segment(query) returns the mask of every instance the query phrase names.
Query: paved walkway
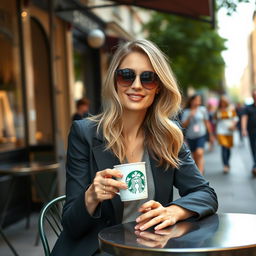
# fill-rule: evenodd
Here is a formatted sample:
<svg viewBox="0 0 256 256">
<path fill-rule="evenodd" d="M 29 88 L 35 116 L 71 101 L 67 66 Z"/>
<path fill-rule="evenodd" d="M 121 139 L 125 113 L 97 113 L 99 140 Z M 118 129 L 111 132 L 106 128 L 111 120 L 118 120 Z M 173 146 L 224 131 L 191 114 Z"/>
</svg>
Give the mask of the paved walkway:
<svg viewBox="0 0 256 256">
<path fill-rule="evenodd" d="M 237 136 L 236 138 L 236 142 L 232 151 L 231 164 L 231 169 L 229 174 L 223 174 L 220 153 L 220 149 L 217 144 L 212 152 L 206 152 L 205 159 L 206 163 L 205 164 L 206 169 L 205 176 L 217 193 L 219 201 L 219 208 L 218 212 L 249 213 L 256 213 L 256 178 L 253 178 L 251 174 L 251 164 L 252 162 L 247 139 L 242 147 L 238 142 Z M 34 246 L 35 238 L 37 230 L 37 222 L 38 214 L 33 214 L 31 222 L 31 226 L 29 230 L 25 230 L 25 221 L 23 220 L 5 230 L 6 234 L 20 255 L 21 256 L 43 256 L 44 254 L 41 244 L 38 246 Z M 0 256 L 13 256 L 8 247 L 3 242 L 0 236 Z"/>
<path fill-rule="evenodd" d="M 211 186 L 213 186 L 218 196 L 219 202 L 219 208 L 218 212 L 250 213 L 256 213 L 256 178 L 252 176 L 251 172 L 252 164 L 251 151 L 250 153 L 249 144 L 247 138 L 245 138 L 243 146 L 238 140 L 238 138 L 236 135 L 235 144 L 232 150 L 231 161 L 231 166 L 230 173 L 226 174 L 223 173 L 223 167 L 221 161 L 221 155 L 219 146 L 216 145 L 212 152 L 206 152 L 205 157 L 205 168 L 206 166 L 205 178 L 210 181 Z"/>
</svg>

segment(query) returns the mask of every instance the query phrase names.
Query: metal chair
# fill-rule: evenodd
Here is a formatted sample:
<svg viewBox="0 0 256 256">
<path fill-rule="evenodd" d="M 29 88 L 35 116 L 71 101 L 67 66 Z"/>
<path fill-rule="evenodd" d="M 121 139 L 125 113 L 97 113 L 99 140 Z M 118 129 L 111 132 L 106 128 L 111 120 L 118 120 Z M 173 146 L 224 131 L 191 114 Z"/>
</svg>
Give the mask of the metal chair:
<svg viewBox="0 0 256 256">
<path fill-rule="evenodd" d="M 62 217 L 62 212 L 66 197 L 66 195 L 62 195 L 52 200 L 44 206 L 40 213 L 39 218 L 39 233 L 43 246 L 45 254 L 45 256 L 50 256 L 51 248 L 49 239 L 49 235 L 54 236 L 52 235 L 59 237 L 61 232 L 63 228 L 62 227 L 61 221 Z"/>
</svg>

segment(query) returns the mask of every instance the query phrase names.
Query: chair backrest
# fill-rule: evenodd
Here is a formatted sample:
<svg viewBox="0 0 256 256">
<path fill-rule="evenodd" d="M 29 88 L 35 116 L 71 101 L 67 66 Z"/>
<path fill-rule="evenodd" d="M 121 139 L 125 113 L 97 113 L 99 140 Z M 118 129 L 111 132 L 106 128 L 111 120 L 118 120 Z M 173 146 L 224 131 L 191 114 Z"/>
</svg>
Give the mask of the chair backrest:
<svg viewBox="0 0 256 256">
<path fill-rule="evenodd" d="M 45 256 L 49 256 L 51 251 L 51 248 L 59 236 L 63 228 L 62 227 L 61 221 L 62 217 L 62 212 L 66 197 L 66 195 L 62 195 L 52 200 L 43 207 L 40 213 L 39 218 L 39 233 L 43 246 L 45 254 Z"/>
</svg>

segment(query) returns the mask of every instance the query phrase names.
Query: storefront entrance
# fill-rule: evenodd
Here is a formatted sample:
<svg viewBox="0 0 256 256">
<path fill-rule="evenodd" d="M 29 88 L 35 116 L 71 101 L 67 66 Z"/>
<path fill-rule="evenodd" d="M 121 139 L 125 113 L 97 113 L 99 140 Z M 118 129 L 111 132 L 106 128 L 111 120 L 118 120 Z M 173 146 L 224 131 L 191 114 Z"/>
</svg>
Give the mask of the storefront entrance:
<svg viewBox="0 0 256 256">
<path fill-rule="evenodd" d="M 53 112 L 52 95 L 52 91 L 50 79 L 50 62 L 49 45 L 47 37 L 45 32 L 43 28 L 39 22 L 36 18 L 31 17 L 31 33 L 33 73 L 34 81 L 34 97 L 35 117 L 36 121 L 35 126 L 35 145 L 53 145 L 54 140 L 53 137 Z"/>
</svg>

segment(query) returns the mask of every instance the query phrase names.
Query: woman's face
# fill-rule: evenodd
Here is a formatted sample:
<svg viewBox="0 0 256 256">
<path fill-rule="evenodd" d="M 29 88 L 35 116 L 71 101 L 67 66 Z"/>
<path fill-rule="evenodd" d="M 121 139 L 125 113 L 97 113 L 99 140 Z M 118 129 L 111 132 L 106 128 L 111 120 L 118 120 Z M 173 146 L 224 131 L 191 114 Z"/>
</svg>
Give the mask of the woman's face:
<svg viewBox="0 0 256 256">
<path fill-rule="evenodd" d="M 220 100 L 220 104 L 219 104 L 221 108 L 227 108 L 228 107 L 228 103 L 226 99 L 222 98 Z"/>
<path fill-rule="evenodd" d="M 201 105 L 201 97 L 200 96 L 196 96 L 192 101 L 191 103 L 191 107 L 197 107 Z"/>
<path fill-rule="evenodd" d="M 129 86 L 123 86 L 117 82 L 117 92 L 121 103 L 123 107 L 124 111 L 140 111 L 144 113 L 150 107 L 154 100 L 155 96 L 158 91 L 158 82 L 155 87 L 154 85 L 153 88 L 147 89 L 142 86 L 140 79 L 140 74 L 145 71 L 154 71 L 154 70 L 148 58 L 145 54 L 137 52 L 132 52 L 126 56 L 121 63 L 118 69 L 129 69 L 134 70 L 136 76 L 134 82 Z"/>
</svg>

